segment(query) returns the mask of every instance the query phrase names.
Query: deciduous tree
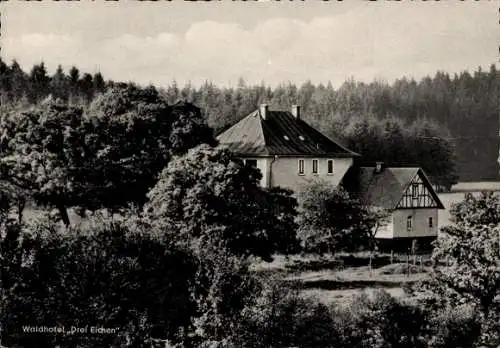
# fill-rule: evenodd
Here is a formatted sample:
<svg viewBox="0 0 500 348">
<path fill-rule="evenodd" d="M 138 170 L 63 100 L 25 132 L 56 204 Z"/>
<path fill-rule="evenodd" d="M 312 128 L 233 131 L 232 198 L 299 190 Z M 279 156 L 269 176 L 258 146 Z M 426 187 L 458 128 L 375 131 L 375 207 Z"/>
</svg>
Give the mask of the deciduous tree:
<svg viewBox="0 0 500 348">
<path fill-rule="evenodd" d="M 43 103 L 37 108 L 22 112 L 15 110 L 7 114 L 3 114 L 0 120 L 0 128 L 2 133 L 0 143 L 0 172 L 2 179 L 22 191 L 26 198 L 34 199 L 39 204 L 52 206 L 58 208 L 65 224 L 70 224 L 66 209 L 70 206 L 78 204 L 79 196 L 75 188 L 73 177 L 75 170 L 78 170 L 83 154 L 82 140 L 80 130 L 82 119 L 82 109 L 57 104 L 49 100 Z"/>
<path fill-rule="evenodd" d="M 348 192 L 341 187 L 336 187 L 326 181 L 318 180 L 304 186 L 298 194 L 299 208 L 299 236 L 306 251 L 322 253 L 330 253 L 343 250 L 354 250 L 369 246 L 370 237 L 382 216 L 378 211 L 372 210 L 360 200 L 349 196 Z"/>
<path fill-rule="evenodd" d="M 430 278 L 413 290 L 422 297 L 422 305 L 427 306 L 433 310 L 439 310 L 467 305 L 475 313 L 472 321 L 480 324 L 473 341 L 491 346 L 500 345 L 500 304 L 498 300 L 500 293 L 500 229 L 498 209 L 499 198 L 491 193 L 485 193 L 478 197 L 467 195 L 463 201 L 455 205 L 452 209 L 453 224 L 441 228 L 432 256 L 435 266 Z"/>
<path fill-rule="evenodd" d="M 153 87 L 143 89 L 130 85 L 119 85 L 96 98 L 85 114 L 85 145 L 88 150 L 84 169 L 79 174 L 75 184 L 86 190 L 86 204 L 90 207 L 122 208 L 131 203 L 142 205 L 146 199 L 146 193 L 155 185 L 158 175 L 167 164 L 172 156 L 184 154 L 187 150 L 201 143 L 216 144 L 212 132 L 203 119 L 198 108 L 191 104 L 182 103 L 169 106 Z"/>
<path fill-rule="evenodd" d="M 158 182 L 148 195 L 149 200 L 145 207 L 146 212 L 153 221 L 170 226 L 176 226 L 178 231 L 171 237 L 194 248 L 203 248 L 207 244 L 219 246 L 239 256 L 257 255 L 267 259 L 275 252 L 290 253 L 296 246 L 294 217 L 296 202 L 290 191 L 277 188 L 265 189 L 259 186 L 260 172 L 256 169 L 245 165 L 228 151 L 220 148 L 213 148 L 207 145 L 202 145 L 191 150 L 184 156 L 173 159 L 161 174 Z"/>
</svg>

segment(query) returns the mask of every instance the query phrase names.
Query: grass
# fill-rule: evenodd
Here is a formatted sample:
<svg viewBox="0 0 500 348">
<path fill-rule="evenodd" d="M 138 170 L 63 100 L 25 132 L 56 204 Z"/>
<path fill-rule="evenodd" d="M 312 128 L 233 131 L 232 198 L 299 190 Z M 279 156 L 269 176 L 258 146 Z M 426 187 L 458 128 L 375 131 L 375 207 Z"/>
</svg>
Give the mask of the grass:
<svg viewBox="0 0 500 348">
<path fill-rule="evenodd" d="M 368 258 L 367 253 L 357 253 L 355 254 L 340 254 L 335 256 L 297 255 L 286 257 L 279 255 L 270 263 L 257 262 L 252 265 L 252 271 L 264 276 L 276 276 L 291 285 L 298 286 L 304 296 L 312 296 L 324 303 L 336 303 L 345 304 L 355 295 L 366 291 L 369 295 L 376 289 L 383 289 L 395 296 L 404 296 L 403 286 L 425 279 L 430 269 L 427 264 L 414 266 L 410 263 L 409 272 L 407 264 L 403 262 L 398 262 L 391 264 L 387 255 L 380 255 L 375 258 L 374 266 L 371 272 L 368 266 Z M 401 260 L 407 257 L 395 258 Z"/>
<path fill-rule="evenodd" d="M 368 294 L 370 297 L 375 292 L 376 288 L 354 288 L 356 289 L 336 290 L 312 289 L 307 289 L 302 291 L 301 294 L 304 298 L 305 297 L 313 298 L 324 304 L 329 305 L 334 304 L 339 305 L 348 306 L 354 297 L 364 293 Z M 407 296 L 404 291 L 401 287 L 389 287 L 383 289 L 391 295 L 398 298 L 404 298 Z"/>
</svg>

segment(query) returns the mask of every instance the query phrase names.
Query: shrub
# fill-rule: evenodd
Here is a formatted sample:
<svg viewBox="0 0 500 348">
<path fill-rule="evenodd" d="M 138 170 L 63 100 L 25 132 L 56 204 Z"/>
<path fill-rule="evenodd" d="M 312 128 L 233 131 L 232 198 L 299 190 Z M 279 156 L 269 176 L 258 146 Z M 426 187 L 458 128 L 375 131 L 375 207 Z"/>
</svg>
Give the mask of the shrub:
<svg viewBox="0 0 500 348">
<path fill-rule="evenodd" d="M 24 228 L 19 234 L 18 252 L 22 257 L 18 259 L 16 277 L 9 282 L 2 281 L 0 322 L 3 330 L 3 343 L 9 346 L 18 345 L 25 347 L 94 347 L 98 346 L 115 347 L 146 347 L 152 337 L 181 341 L 189 329 L 196 307 L 191 297 L 190 291 L 196 268 L 190 255 L 173 247 L 155 235 L 139 228 L 140 224 L 130 224 L 126 221 L 119 222 L 99 221 L 84 230 L 70 230 L 64 233 L 49 219 Z M 55 334 L 23 332 L 25 326 L 41 326 L 65 328 L 65 334 Z M 71 327 L 100 327 L 116 329 L 113 334 L 94 334 L 90 332 L 69 334 Z M 8 264 L 7 260 L 2 259 L 2 268 Z"/>
<path fill-rule="evenodd" d="M 363 294 L 355 298 L 350 306 L 337 311 L 337 320 L 338 330 L 342 335 L 342 339 L 344 347 L 374 348 L 378 347 L 382 348 L 397 347 L 426 347 L 425 341 L 423 337 L 426 325 L 426 316 L 424 312 L 417 307 L 401 302 L 390 295 L 386 291 L 379 290 L 370 298 L 367 294 Z"/>
<path fill-rule="evenodd" d="M 481 326 L 476 315 L 470 306 L 462 306 L 454 308 L 449 307 L 441 310 L 435 311 L 430 319 L 430 325 L 431 331 L 428 340 L 429 348 L 464 347 L 473 347 L 476 339 L 480 332 Z"/>
<path fill-rule="evenodd" d="M 229 337 L 237 324 L 240 320 L 241 312 L 259 289 L 259 284 L 256 278 L 250 274 L 248 261 L 236 257 L 226 250 L 207 245 L 197 253 L 198 265 L 193 294 L 197 302 L 198 310 L 197 316 L 193 318 L 196 334 L 196 340 L 204 342 L 223 342 L 225 338 Z"/>
<path fill-rule="evenodd" d="M 300 297 L 297 289 L 290 288 L 289 285 L 282 285 L 278 282 L 272 281 L 264 286 L 254 301 L 244 309 L 241 320 L 230 341 L 230 347 L 247 347 L 251 348 L 268 347 L 336 347 L 337 339 L 330 310 L 325 306 L 313 300 Z"/>
</svg>

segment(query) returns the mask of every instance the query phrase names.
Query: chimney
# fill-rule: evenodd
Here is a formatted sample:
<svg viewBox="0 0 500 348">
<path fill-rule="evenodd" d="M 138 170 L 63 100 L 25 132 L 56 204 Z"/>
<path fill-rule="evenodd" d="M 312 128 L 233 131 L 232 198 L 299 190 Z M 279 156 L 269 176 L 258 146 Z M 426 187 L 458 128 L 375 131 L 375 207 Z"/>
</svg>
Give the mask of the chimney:
<svg viewBox="0 0 500 348">
<path fill-rule="evenodd" d="M 263 119 L 266 120 L 267 115 L 268 111 L 268 105 L 266 104 L 261 104 L 260 107 L 260 114 Z"/>
<path fill-rule="evenodd" d="M 381 173 L 383 171 L 384 167 L 384 162 L 376 162 L 375 167 L 375 173 Z"/>
<path fill-rule="evenodd" d="M 292 110 L 291 108 L 293 116 L 297 119 L 300 119 L 300 106 L 298 105 L 292 105 Z"/>
</svg>

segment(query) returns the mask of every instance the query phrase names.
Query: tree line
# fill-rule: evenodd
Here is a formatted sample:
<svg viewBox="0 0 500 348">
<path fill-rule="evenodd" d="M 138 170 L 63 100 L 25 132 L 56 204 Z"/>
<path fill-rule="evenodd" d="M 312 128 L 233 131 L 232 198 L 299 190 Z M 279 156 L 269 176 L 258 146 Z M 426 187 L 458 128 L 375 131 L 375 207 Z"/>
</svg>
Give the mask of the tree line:
<svg viewBox="0 0 500 348">
<path fill-rule="evenodd" d="M 103 77 L 100 72 L 93 74 L 80 72 L 78 68 L 74 66 L 70 68 L 68 72 L 64 71 L 60 64 L 53 75 L 49 76 L 44 62 L 34 65 L 27 74 L 15 59 L 9 66 L 0 58 L 0 100 L 2 104 L 10 104 L 33 105 L 51 95 L 55 98 L 74 105 L 85 105 L 91 102 L 95 95 L 103 92 L 112 82 L 105 82 Z"/>
<path fill-rule="evenodd" d="M 249 85 L 241 78 L 235 87 L 222 87 L 208 81 L 198 87 L 188 84 L 180 87 L 175 81 L 157 90 L 171 105 L 179 100 L 185 100 L 200 107 L 209 125 L 218 133 L 256 109 L 260 103 L 268 103 L 271 108 L 288 109 L 294 104 L 301 104 L 303 111 L 304 119 L 328 135 L 356 148 L 373 149 L 365 153 L 368 163 L 373 161 L 372 153 L 380 153 L 376 160 L 383 160 L 394 165 L 417 165 L 423 161 L 422 167 L 433 177 L 448 177 L 447 182 L 453 184 L 456 179 L 465 181 L 498 179 L 499 87 L 499 75 L 494 64 L 487 72 L 479 68 L 473 72 L 464 71 L 453 76 L 439 71 L 432 77 L 428 76 L 418 81 L 404 77 L 391 84 L 381 81 L 364 83 L 349 79 L 336 90 L 331 84 L 314 84 L 308 81 L 300 85 L 289 83 L 272 88 L 263 82 L 258 85 Z M 82 73 L 74 66 L 66 74 L 60 66 L 53 75 L 49 76 L 43 63 L 34 65 L 27 75 L 15 60 L 9 65 L 0 60 L 1 81 L 0 94 L 3 103 L 36 103 L 50 94 L 54 97 L 78 105 L 88 105 L 94 97 L 116 83 L 112 81 L 105 82 L 101 74 Z M 376 139 L 358 138 L 359 129 L 368 126 Z M 436 157 L 427 155 L 437 139 L 443 146 Z M 441 168 L 437 174 L 432 171 L 434 166 L 441 166 L 440 161 L 446 169 Z M 425 147 L 424 154 L 415 154 L 415 148 Z M 386 132 L 383 137 L 378 136 L 381 132 Z M 399 150 L 390 152 L 391 147 Z"/>
</svg>

